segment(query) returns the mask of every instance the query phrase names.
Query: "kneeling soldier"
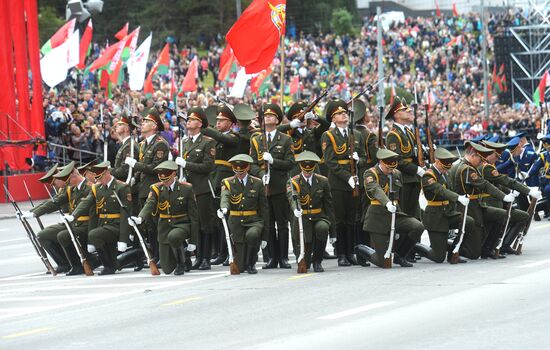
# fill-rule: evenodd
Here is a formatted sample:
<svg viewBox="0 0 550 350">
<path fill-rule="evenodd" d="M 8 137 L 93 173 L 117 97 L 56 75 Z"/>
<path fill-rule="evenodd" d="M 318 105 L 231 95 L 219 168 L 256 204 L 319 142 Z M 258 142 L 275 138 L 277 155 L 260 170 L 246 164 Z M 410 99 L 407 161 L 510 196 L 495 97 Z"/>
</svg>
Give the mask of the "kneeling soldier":
<svg viewBox="0 0 550 350">
<path fill-rule="evenodd" d="M 364 177 L 366 194 L 372 203 L 367 210 L 363 230 L 371 233 L 370 237 L 374 244 L 374 249 L 366 245 L 356 245 L 356 253 L 380 267 L 384 267 L 384 255 L 389 245 L 392 215 L 396 213 L 395 231 L 400 237 L 395 240 L 396 245 L 394 263 L 407 267 L 414 266 L 405 259 L 409 252 L 420 238 L 424 229 L 423 224 L 415 218 L 401 212 L 398 200 L 402 186 L 401 173 L 397 168 L 399 155 L 387 149 L 379 149 L 377 153 L 378 165 L 366 171 Z"/>
<path fill-rule="evenodd" d="M 267 245 L 267 222 L 269 213 L 263 184 L 261 179 L 249 175 L 248 172 L 253 161 L 249 155 L 240 154 L 233 157 L 229 160 L 236 175 L 222 180 L 220 208 L 216 213 L 220 219 L 229 213 L 228 226 L 232 240 L 235 246 L 235 259 L 240 271 L 247 270 L 249 274 L 257 273 L 255 266 L 260 240 L 262 249 Z"/>
<path fill-rule="evenodd" d="M 98 217 L 97 226 L 90 230 L 88 234 L 88 250 L 90 253 L 96 250 L 104 268 L 98 275 L 114 274 L 117 267 L 117 250 L 123 252 L 127 249 L 127 245 L 129 241 L 128 220 L 127 214 L 121 207 L 114 193 L 116 193 L 126 208 L 130 208 L 132 200 L 129 186 L 123 182 L 115 179 L 110 173 L 110 163 L 106 161 L 92 167 L 91 171 L 95 173 L 95 183 L 87 197 L 82 200 L 71 215 L 65 215 L 65 217 L 70 223 L 75 220 L 79 221 L 82 216 L 88 216 L 90 209 L 95 207 L 95 211 Z"/>
<path fill-rule="evenodd" d="M 197 207 L 191 184 L 176 180 L 178 165 L 172 161 L 165 161 L 154 168 L 161 182 L 151 185 L 151 191 L 138 217 L 131 217 L 128 221 L 129 225 L 139 224 L 155 215 L 158 215 L 158 239 L 161 268 L 165 274 L 169 274 L 173 271 L 175 276 L 184 274 L 185 250 L 194 252 L 198 240 L 199 226 Z M 187 244 L 186 240 L 190 240 L 191 243 Z"/>
<path fill-rule="evenodd" d="M 450 152 L 443 148 L 438 148 L 435 152 L 436 162 L 422 175 L 422 189 L 428 201 L 423 217 L 423 223 L 428 232 L 430 240 L 430 248 L 420 243 L 416 244 L 414 250 L 421 255 L 435 262 L 440 263 L 444 261 L 448 250 L 448 233 L 450 229 L 460 229 L 463 221 L 463 214 L 455 210 L 456 202 L 460 203 L 464 206 L 468 206 L 469 200 L 466 195 L 460 195 L 448 189 L 449 185 L 448 180 L 448 172 L 457 158 Z M 470 231 L 474 223 L 472 218 L 468 216 L 466 220 L 466 231 Z M 452 249 L 449 252 L 449 260 L 452 254 Z M 460 262 L 467 262 L 461 259 Z"/>
<path fill-rule="evenodd" d="M 329 232 L 331 245 L 336 241 L 334 226 L 334 212 L 330 187 L 327 178 L 319 174 L 314 174 L 314 170 L 321 159 L 314 153 L 309 151 L 305 151 L 295 156 L 295 160 L 299 163 L 301 174 L 295 176 L 288 181 L 287 186 L 287 196 L 296 219 L 292 223 L 292 238 L 294 247 L 299 247 L 300 243 L 298 224 L 299 217 L 302 217 L 303 225 L 305 260 L 308 270 L 312 262 L 314 272 L 323 272 L 322 262 Z M 295 192 L 298 196 L 300 207 L 297 207 L 293 196 Z"/>
</svg>

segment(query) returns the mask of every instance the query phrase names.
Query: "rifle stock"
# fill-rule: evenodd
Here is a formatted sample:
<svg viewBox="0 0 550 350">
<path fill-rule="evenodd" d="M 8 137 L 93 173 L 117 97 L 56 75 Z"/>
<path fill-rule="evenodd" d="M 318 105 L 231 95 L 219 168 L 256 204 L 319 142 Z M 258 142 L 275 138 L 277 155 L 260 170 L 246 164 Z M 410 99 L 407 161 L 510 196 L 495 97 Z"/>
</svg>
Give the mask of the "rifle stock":
<svg viewBox="0 0 550 350">
<path fill-rule="evenodd" d="M 378 136 L 378 147 L 380 148 L 384 148 L 383 131 L 383 116 L 384 108 L 383 106 L 379 106 L 379 117 Z"/>
<path fill-rule="evenodd" d="M 307 273 L 307 266 L 305 260 L 305 248 L 303 224 L 302 217 L 298 217 L 299 239 L 300 249 L 300 253 L 298 259 L 297 273 Z M 292 197 L 295 203 L 296 208 L 302 210 L 296 191 L 293 184 L 291 184 L 292 192 Z"/>
<path fill-rule="evenodd" d="M 240 274 L 240 271 L 237 264 L 236 264 L 234 260 L 233 247 L 226 218 L 225 219 L 225 215 L 222 219 L 222 223 L 224 230 L 229 256 L 228 259 L 230 267 L 230 274 L 232 275 L 236 275 Z"/>
<path fill-rule="evenodd" d="M 328 94 L 329 90 L 325 89 L 326 90 L 323 90 L 321 94 L 313 101 L 301 112 L 300 112 L 296 118 L 300 120 L 301 121 L 303 121 L 306 114 L 314 109 L 317 104 Z"/>
<path fill-rule="evenodd" d="M 418 117 L 417 113 L 418 109 L 418 102 L 416 88 L 416 84 L 414 87 L 414 92 L 415 102 L 413 106 L 414 121 L 415 135 L 415 139 L 417 146 L 417 158 L 418 166 L 420 167 L 424 167 L 425 165 L 422 145 L 418 123 Z"/>
<path fill-rule="evenodd" d="M 514 241 L 512 245 L 512 249 L 516 250 L 516 255 L 520 255 L 522 254 L 522 250 L 523 240 L 529 229 L 534 215 L 536 210 L 537 202 L 538 202 L 536 198 L 531 197 L 531 201 L 527 211 L 529 215 L 529 219 L 525 225 L 524 229 L 520 232 Z"/>
<path fill-rule="evenodd" d="M 383 268 L 392 268 L 392 253 L 394 241 L 395 233 L 396 211 L 391 216 L 390 235 L 388 247 L 384 255 Z M 391 173 L 389 176 L 390 180 L 389 191 L 389 198 L 392 204 L 394 204 L 393 181 L 393 176 Z"/>
<path fill-rule="evenodd" d="M 426 104 L 425 107 L 426 122 L 425 122 L 427 138 L 428 147 L 429 161 L 430 164 L 434 164 L 435 162 L 434 147 L 433 142 L 430 125 L 429 122 L 429 105 Z"/>
<path fill-rule="evenodd" d="M 356 186 L 353 188 L 352 193 L 353 197 L 359 197 L 359 185 L 357 175 L 357 163 L 353 157 L 353 155 L 355 152 L 355 146 L 354 123 L 353 98 L 352 100 L 352 105 L 351 109 L 349 113 L 350 117 L 349 129 L 348 142 L 349 146 L 350 162 L 350 171 L 353 178 Z"/>
<path fill-rule="evenodd" d="M 453 264 L 457 264 L 459 261 L 459 250 L 463 240 L 465 232 L 466 220 L 467 220 L 468 206 L 465 206 L 463 214 L 463 219 L 460 232 L 459 239 L 459 240 L 453 249 L 450 263 Z M 469 175 L 467 173 L 467 179 Z"/>
<path fill-rule="evenodd" d="M 268 152 L 269 150 L 267 143 L 267 136 L 265 124 L 265 120 L 263 108 L 263 102 L 260 107 L 259 116 L 260 121 L 261 125 L 260 124 L 262 135 L 262 144 L 264 151 L 262 154 L 262 160 L 263 158 L 263 153 Z M 265 174 L 269 176 L 270 178 L 270 167 L 269 162 L 263 160 L 266 170 Z M 269 194 L 269 183 L 265 183 L 265 193 L 267 197 Z M 260 156 L 260 154 L 258 154 L 258 159 Z"/>
</svg>

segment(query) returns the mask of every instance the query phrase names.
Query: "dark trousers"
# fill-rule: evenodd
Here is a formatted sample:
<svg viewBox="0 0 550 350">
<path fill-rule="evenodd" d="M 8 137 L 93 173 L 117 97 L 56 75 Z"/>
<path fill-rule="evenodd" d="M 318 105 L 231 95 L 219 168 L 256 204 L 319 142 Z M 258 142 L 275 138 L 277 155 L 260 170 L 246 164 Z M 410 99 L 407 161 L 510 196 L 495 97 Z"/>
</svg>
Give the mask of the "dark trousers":
<svg viewBox="0 0 550 350">
<path fill-rule="evenodd" d="M 357 209 L 359 205 L 359 197 L 353 197 L 351 190 L 349 191 L 345 191 L 331 190 L 332 194 L 334 206 L 336 231 L 337 239 L 335 247 L 338 255 L 352 255 L 355 244 L 356 229 L 355 231 L 357 216 Z"/>
<path fill-rule="evenodd" d="M 267 247 L 269 250 L 270 258 L 276 261 L 280 261 L 282 259 L 288 259 L 288 255 L 289 231 L 288 227 L 289 221 L 289 215 L 290 207 L 285 193 L 271 195 L 268 197 L 269 213 L 268 246 Z"/>
</svg>

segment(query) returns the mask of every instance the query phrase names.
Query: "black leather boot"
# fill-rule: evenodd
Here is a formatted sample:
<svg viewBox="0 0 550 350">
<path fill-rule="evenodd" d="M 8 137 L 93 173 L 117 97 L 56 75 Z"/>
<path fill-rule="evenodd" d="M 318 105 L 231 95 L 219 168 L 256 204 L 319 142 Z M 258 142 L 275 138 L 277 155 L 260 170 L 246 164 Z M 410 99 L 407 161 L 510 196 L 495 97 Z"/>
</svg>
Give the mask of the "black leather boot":
<svg viewBox="0 0 550 350">
<path fill-rule="evenodd" d="M 70 247 L 62 247 L 63 250 L 71 266 L 71 268 L 66 274 L 66 276 L 79 275 L 84 273 L 84 270 L 79 257 L 76 252 L 75 248 L 72 246 L 68 246 Z"/>
<path fill-rule="evenodd" d="M 216 259 L 211 260 L 210 263 L 212 265 L 219 265 L 224 263 L 228 258 L 227 244 L 225 240 L 226 239 L 224 239 L 221 244 L 220 251 Z"/>
<path fill-rule="evenodd" d="M 52 243 L 46 248 L 45 246 L 44 248 L 47 252 L 50 255 L 57 265 L 55 269 L 56 273 L 67 273 L 71 268 L 71 266 L 65 255 L 61 246 L 57 243 Z"/>
<path fill-rule="evenodd" d="M 211 246 L 211 238 L 212 238 L 210 234 L 205 234 L 203 238 L 203 243 L 202 247 L 201 256 L 202 260 L 198 268 L 198 270 L 210 270 L 211 268 L 210 262 Z"/>
<path fill-rule="evenodd" d="M 110 275 L 115 273 L 115 269 L 113 266 L 113 262 L 111 259 L 110 254 L 106 251 L 110 248 L 106 248 L 106 250 L 97 248 L 97 251 L 99 258 L 102 262 L 103 268 L 99 273 L 98 275 Z"/>
<path fill-rule="evenodd" d="M 136 267 L 138 261 L 138 257 L 141 261 L 139 262 L 143 265 L 142 259 L 143 254 L 139 254 L 143 251 L 140 249 L 135 248 L 131 248 L 122 253 L 117 256 L 117 270 L 119 271 L 123 269 L 123 268 L 127 268 Z"/>
<path fill-rule="evenodd" d="M 315 239 L 315 243 L 313 245 L 313 251 L 312 256 L 311 258 L 314 272 L 324 272 L 324 267 L 323 269 L 322 264 L 323 256 L 325 251 L 326 241 L 316 240 Z"/>
<path fill-rule="evenodd" d="M 397 264 L 403 267 L 413 267 L 413 264 L 411 263 L 405 258 L 396 253 L 394 254 L 393 263 L 396 264 Z"/>
<path fill-rule="evenodd" d="M 279 267 L 281 268 L 288 269 L 292 268 L 288 260 L 289 235 L 288 230 L 285 230 L 279 229 L 279 241 L 278 239 L 279 245 Z"/>
<path fill-rule="evenodd" d="M 183 275 L 185 271 L 185 248 L 182 246 L 178 248 L 172 248 L 172 251 L 176 259 L 177 264 L 175 269 L 174 271 L 174 275 Z"/>
<path fill-rule="evenodd" d="M 255 266 L 255 265 L 257 258 L 257 247 L 248 247 L 248 265 L 247 270 L 248 274 L 257 274 L 258 272 Z"/>
<path fill-rule="evenodd" d="M 374 253 L 375 255 L 375 250 L 369 246 L 367 245 L 360 244 L 355 247 L 355 252 L 357 256 L 366 261 L 369 261 L 373 263 L 378 266 L 375 261 L 373 257 Z"/>
<path fill-rule="evenodd" d="M 191 270 L 192 264 L 191 258 L 190 256 L 190 252 L 185 251 L 185 257 L 184 268 L 185 272 L 189 272 Z"/>
</svg>

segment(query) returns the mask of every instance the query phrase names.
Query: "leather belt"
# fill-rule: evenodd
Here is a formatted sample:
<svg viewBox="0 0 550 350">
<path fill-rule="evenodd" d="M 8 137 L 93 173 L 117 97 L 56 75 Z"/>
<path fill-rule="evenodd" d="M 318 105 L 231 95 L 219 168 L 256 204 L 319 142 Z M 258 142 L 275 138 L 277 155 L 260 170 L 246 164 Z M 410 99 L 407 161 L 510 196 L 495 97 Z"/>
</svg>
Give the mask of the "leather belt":
<svg viewBox="0 0 550 350">
<path fill-rule="evenodd" d="M 340 160 L 336 161 L 339 162 L 337 163 L 343 165 L 350 164 L 351 161 L 349 159 L 345 159 L 344 160 Z"/>
<path fill-rule="evenodd" d="M 443 200 L 445 201 L 428 201 L 427 204 L 429 206 L 435 206 L 433 207 L 449 205 L 449 201 L 447 200 Z"/>
<path fill-rule="evenodd" d="M 185 214 L 175 214 L 177 215 L 164 214 L 160 213 L 162 214 L 159 214 L 159 218 L 164 219 L 172 219 L 184 217 L 188 215 L 189 214 L 183 213 Z"/>
<path fill-rule="evenodd" d="M 472 195 L 469 195 L 469 199 L 478 199 L 490 197 L 490 194 L 484 193 L 480 194 Z"/>
<path fill-rule="evenodd" d="M 90 217 L 88 216 L 81 216 L 77 218 L 78 223 L 79 222 L 83 222 L 91 220 L 90 219 Z"/>
<path fill-rule="evenodd" d="M 99 218 L 104 219 L 117 219 L 121 217 L 121 214 L 99 214 Z"/>
<path fill-rule="evenodd" d="M 257 211 L 255 210 L 248 211 L 244 211 L 230 210 L 230 215 L 233 216 L 250 216 L 257 215 Z"/>
<path fill-rule="evenodd" d="M 382 205 L 380 201 L 376 200 L 371 200 L 370 204 L 373 205 Z M 400 201 L 396 200 L 395 199 L 394 204 L 398 204 L 398 202 Z"/>
<path fill-rule="evenodd" d="M 319 214 L 323 211 L 322 210 L 321 208 L 315 208 L 313 209 L 307 209 L 303 210 L 303 213 L 304 215 Z"/>
</svg>

